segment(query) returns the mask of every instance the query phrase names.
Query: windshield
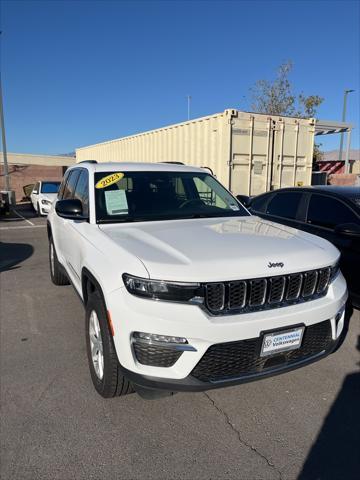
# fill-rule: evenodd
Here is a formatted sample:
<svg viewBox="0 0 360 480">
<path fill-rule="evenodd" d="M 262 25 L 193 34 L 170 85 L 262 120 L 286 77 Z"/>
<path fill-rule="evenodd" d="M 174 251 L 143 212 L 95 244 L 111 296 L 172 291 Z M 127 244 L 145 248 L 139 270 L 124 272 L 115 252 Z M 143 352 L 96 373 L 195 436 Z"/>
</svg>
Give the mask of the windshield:
<svg viewBox="0 0 360 480">
<path fill-rule="evenodd" d="M 41 188 L 41 193 L 58 193 L 60 182 L 43 182 Z"/>
<path fill-rule="evenodd" d="M 101 172 L 95 174 L 95 197 L 97 222 L 104 223 L 135 221 L 148 221 L 191 218 L 234 216 L 245 216 L 250 215 L 229 192 L 213 177 L 207 173 L 197 172 L 138 172 Z"/>
</svg>

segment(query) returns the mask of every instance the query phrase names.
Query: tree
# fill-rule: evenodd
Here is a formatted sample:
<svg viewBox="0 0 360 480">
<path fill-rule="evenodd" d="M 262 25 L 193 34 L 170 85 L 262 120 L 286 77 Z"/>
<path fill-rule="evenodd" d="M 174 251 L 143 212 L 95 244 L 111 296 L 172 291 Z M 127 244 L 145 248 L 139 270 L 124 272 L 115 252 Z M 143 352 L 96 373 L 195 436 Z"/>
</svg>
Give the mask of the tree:
<svg viewBox="0 0 360 480">
<path fill-rule="evenodd" d="M 275 80 L 271 81 L 265 80 L 258 80 L 250 90 L 252 99 L 251 107 L 254 112 L 272 115 L 300 117 L 305 118 L 311 118 L 315 116 L 318 107 L 320 106 L 324 99 L 317 95 L 305 96 L 302 92 L 298 95 L 293 91 L 293 87 L 289 80 L 289 75 L 293 67 L 292 61 L 287 61 L 279 66 Z"/>
<path fill-rule="evenodd" d="M 271 82 L 267 80 L 258 80 L 250 90 L 252 99 L 251 107 L 254 112 L 268 114 L 268 115 L 289 116 L 303 118 L 311 118 L 315 117 L 317 109 L 325 99 L 317 95 L 305 96 L 302 92 L 298 95 L 293 91 L 293 87 L 288 78 L 293 66 L 290 60 L 279 66 L 275 80 Z M 313 165 L 315 166 L 316 162 L 322 158 L 321 144 L 314 144 Z"/>
</svg>

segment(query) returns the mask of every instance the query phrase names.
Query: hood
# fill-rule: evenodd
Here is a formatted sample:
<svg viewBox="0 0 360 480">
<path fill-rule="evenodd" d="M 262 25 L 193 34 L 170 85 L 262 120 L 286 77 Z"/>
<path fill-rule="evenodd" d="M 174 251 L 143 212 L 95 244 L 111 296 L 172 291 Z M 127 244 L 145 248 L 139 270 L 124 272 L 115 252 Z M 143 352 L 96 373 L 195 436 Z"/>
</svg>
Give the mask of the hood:
<svg viewBox="0 0 360 480">
<path fill-rule="evenodd" d="M 42 193 L 41 195 L 41 199 L 44 199 L 49 201 L 53 203 L 56 199 L 57 197 L 57 193 Z"/>
<path fill-rule="evenodd" d="M 340 253 L 330 243 L 320 238 L 298 230 L 264 220 L 254 216 L 220 219 L 197 219 L 105 225 L 99 227 L 110 239 L 128 252 L 141 260 L 149 273 L 150 278 L 168 280 L 201 282 L 253 278 L 297 272 L 332 265 L 337 259 Z M 269 266 L 270 262 L 279 265 Z"/>
</svg>

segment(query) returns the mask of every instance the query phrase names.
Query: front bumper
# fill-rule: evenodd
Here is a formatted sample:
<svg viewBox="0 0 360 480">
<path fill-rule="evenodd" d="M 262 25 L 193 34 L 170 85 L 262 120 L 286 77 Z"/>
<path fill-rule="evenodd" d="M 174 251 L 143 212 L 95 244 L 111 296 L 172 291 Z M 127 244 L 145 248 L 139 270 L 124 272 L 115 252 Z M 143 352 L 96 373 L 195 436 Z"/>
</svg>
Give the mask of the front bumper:
<svg viewBox="0 0 360 480">
<path fill-rule="evenodd" d="M 326 296 L 310 302 L 266 311 L 220 317 L 212 317 L 197 306 L 148 300 L 132 296 L 123 288 L 118 289 L 107 295 L 106 302 L 111 315 L 115 332 L 114 341 L 119 361 L 125 375 L 136 384 L 148 388 L 176 391 L 186 390 L 199 391 L 247 382 L 288 371 L 316 361 L 332 352 L 337 346 L 344 322 L 344 315 L 339 322 L 334 318 L 344 305 L 347 299 L 346 283 L 341 273 L 330 286 Z M 324 349 L 295 362 L 287 362 L 250 373 L 246 372 L 231 378 L 222 379 L 218 381 L 204 381 L 191 375 L 194 369 L 212 346 L 229 342 L 260 339 L 263 331 L 280 330 L 297 325 L 312 326 L 329 320 L 330 328 L 330 340 Z M 186 337 L 190 346 L 194 347 L 192 351 L 184 351 L 176 362 L 171 367 L 161 367 L 144 365 L 137 361 L 131 342 L 131 334 L 135 331 L 182 337 Z"/>
<path fill-rule="evenodd" d="M 339 337 L 336 341 L 331 342 L 329 348 L 305 359 L 291 364 L 284 364 L 280 366 L 269 368 L 260 372 L 250 374 L 246 374 L 226 379 L 214 381 L 202 381 L 190 374 L 183 379 L 175 379 L 154 377 L 135 373 L 122 367 L 122 373 L 136 386 L 151 390 L 163 390 L 173 392 L 198 392 L 242 384 L 281 374 L 297 369 L 315 362 L 331 354 L 336 348 L 340 341 Z"/>
</svg>

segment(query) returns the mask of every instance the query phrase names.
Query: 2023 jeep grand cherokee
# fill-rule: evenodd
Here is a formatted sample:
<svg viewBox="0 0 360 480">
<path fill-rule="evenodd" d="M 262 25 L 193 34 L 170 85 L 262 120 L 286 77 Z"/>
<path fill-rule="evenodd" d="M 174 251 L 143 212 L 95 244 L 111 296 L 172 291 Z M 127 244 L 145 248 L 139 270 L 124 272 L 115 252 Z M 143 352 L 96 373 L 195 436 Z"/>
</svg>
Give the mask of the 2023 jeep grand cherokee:
<svg viewBox="0 0 360 480">
<path fill-rule="evenodd" d="M 347 297 L 346 283 L 338 267 L 339 251 L 329 243 L 315 236 L 252 216 L 216 179 L 203 169 L 170 164 L 114 163 L 89 162 L 81 163 L 67 170 L 60 188 L 57 202 L 52 207 L 48 217 L 49 256 L 52 281 L 58 286 L 71 282 L 84 303 L 86 310 L 86 342 L 91 375 L 96 390 L 104 397 L 126 394 L 134 389 L 144 396 L 150 391 L 198 391 L 250 381 L 300 367 L 323 357 L 335 349 L 344 325 L 344 308 Z"/>
</svg>

